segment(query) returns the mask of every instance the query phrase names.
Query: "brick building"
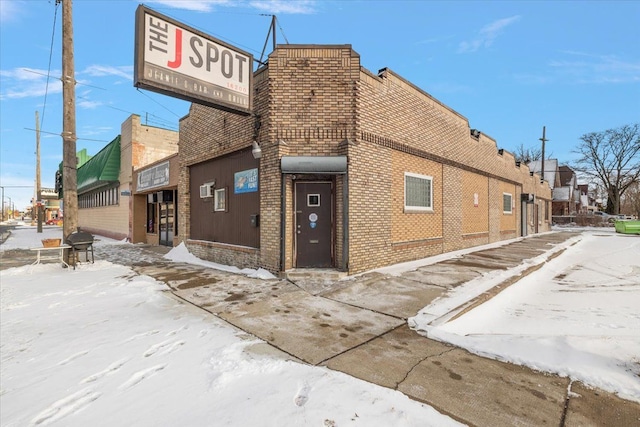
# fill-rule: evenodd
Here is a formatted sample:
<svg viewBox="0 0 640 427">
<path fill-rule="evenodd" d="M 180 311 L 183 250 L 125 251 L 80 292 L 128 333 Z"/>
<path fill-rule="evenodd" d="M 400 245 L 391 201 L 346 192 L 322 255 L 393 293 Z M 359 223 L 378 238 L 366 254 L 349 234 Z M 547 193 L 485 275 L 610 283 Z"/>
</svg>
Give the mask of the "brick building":
<svg viewBox="0 0 640 427">
<path fill-rule="evenodd" d="M 134 226 L 144 230 L 146 218 L 142 217 L 135 224 L 134 219 L 134 170 L 145 166 L 176 153 L 178 149 L 178 132 L 141 124 L 139 115 L 131 115 L 121 126 L 121 133 L 77 169 L 78 215 L 78 226 L 83 230 L 112 238 L 133 241 L 133 236 L 140 233 L 134 232 Z M 140 196 L 141 203 L 144 202 L 146 207 L 146 197 Z"/>
<path fill-rule="evenodd" d="M 194 104 L 180 123 L 178 196 L 181 209 L 179 235 L 191 252 L 204 259 L 246 267 L 261 267 L 277 273 L 304 267 L 334 268 L 349 274 L 550 229 L 551 189 L 524 165 L 517 164 L 512 154 L 497 148 L 495 140 L 470 127 L 467 119 L 387 68 L 375 74 L 361 67 L 359 55 L 348 45 L 279 45 L 269 56 L 268 64 L 254 73 L 253 115 L 244 116 Z M 260 149 L 261 158 L 251 155 Z"/>
<path fill-rule="evenodd" d="M 178 179 L 178 152 L 172 155 L 134 170 L 132 181 L 133 185 L 132 223 L 132 233 L 131 242 L 136 243 L 146 243 L 173 247 L 179 241 L 177 237 L 177 223 L 175 219 L 179 210 L 176 194 Z"/>
</svg>

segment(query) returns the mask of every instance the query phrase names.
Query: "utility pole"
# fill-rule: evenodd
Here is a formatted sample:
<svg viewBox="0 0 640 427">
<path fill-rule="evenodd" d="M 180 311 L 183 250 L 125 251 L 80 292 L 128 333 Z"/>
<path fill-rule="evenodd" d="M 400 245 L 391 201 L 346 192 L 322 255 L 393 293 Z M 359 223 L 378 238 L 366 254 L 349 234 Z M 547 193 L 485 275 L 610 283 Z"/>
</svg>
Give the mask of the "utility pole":
<svg viewBox="0 0 640 427">
<path fill-rule="evenodd" d="M 35 112 L 36 130 L 36 201 L 35 205 L 37 209 L 37 233 L 42 233 L 42 225 L 43 219 L 41 202 L 42 198 L 41 187 L 41 181 L 40 148 L 40 140 L 39 119 L 39 115 L 38 111 Z"/>
<path fill-rule="evenodd" d="M 542 138 L 538 139 L 542 141 L 542 146 L 541 167 L 541 182 L 544 181 L 544 176 L 545 168 L 544 170 L 545 154 L 545 142 L 549 140 L 545 138 L 546 132 L 546 126 L 543 126 L 543 131 Z"/>
<path fill-rule="evenodd" d="M 78 211 L 77 190 L 76 130 L 75 99 L 75 80 L 72 14 L 72 0 L 56 0 L 57 3 L 62 3 L 62 72 L 63 94 L 63 198 L 63 242 L 67 239 L 69 235 L 77 230 Z M 69 255 L 67 251 L 65 257 L 67 262 Z"/>
</svg>

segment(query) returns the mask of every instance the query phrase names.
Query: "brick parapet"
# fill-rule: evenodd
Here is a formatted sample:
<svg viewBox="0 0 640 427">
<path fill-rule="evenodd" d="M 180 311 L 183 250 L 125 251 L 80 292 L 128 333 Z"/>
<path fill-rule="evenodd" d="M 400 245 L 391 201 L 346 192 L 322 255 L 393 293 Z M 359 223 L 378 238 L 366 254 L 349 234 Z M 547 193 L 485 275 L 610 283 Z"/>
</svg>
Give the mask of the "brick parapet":
<svg viewBox="0 0 640 427">
<path fill-rule="evenodd" d="M 260 162 L 260 247 L 257 253 L 258 265 L 275 272 L 295 267 L 295 231 L 293 227 L 294 177 L 280 173 L 281 156 L 327 156 L 346 155 L 348 159 L 348 177 L 333 177 L 335 187 L 335 267 L 354 273 L 391 263 L 405 261 L 511 237 L 518 234 L 520 198 L 521 193 L 535 193 L 540 201 L 552 200 L 549 186 L 539 184 L 524 165 L 517 167 L 512 153 L 498 149 L 495 140 L 482 132 L 477 139 L 470 135 L 468 120 L 424 91 L 387 69 L 377 75 L 360 66 L 360 56 L 348 46 L 282 45 L 272 52 L 267 66 L 254 74 L 254 110 L 261 120 L 256 134 L 256 117 L 235 115 L 193 104 L 189 116 L 181 121 L 179 201 L 185 215 L 179 227 L 183 240 L 189 236 L 188 166 L 246 148 L 256 137 L 262 148 L 263 157 Z M 404 171 L 433 176 L 433 212 L 416 214 L 404 212 Z M 512 215 L 502 213 L 502 194 L 505 190 L 512 193 L 517 207 Z"/>
</svg>

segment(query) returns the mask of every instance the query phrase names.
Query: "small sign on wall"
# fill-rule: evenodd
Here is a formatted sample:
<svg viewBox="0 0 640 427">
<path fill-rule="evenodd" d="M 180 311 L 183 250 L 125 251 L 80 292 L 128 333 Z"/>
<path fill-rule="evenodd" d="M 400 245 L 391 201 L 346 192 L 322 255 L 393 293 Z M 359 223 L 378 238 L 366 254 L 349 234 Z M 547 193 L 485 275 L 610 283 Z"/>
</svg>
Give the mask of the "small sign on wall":
<svg viewBox="0 0 640 427">
<path fill-rule="evenodd" d="M 167 161 L 162 163 L 141 171 L 138 173 L 137 180 L 137 191 L 145 190 L 162 186 L 166 186 L 169 185 L 170 163 Z"/>
<path fill-rule="evenodd" d="M 258 168 L 246 170 L 234 173 L 234 194 L 249 193 L 258 191 Z"/>
<path fill-rule="evenodd" d="M 478 193 L 474 193 L 474 207 L 478 207 L 479 205 L 479 197 Z"/>
</svg>

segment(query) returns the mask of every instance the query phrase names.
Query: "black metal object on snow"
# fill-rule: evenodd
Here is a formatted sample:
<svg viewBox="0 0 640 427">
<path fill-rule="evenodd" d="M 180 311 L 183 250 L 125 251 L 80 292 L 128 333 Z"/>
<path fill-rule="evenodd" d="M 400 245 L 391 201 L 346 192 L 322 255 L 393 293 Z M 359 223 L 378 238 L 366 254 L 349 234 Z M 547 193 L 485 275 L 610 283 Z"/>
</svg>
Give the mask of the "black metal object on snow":
<svg viewBox="0 0 640 427">
<path fill-rule="evenodd" d="M 93 249 L 94 237 L 91 233 L 80 231 L 69 234 L 66 243 L 71 246 L 73 257 L 73 265 L 75 270 L 76 263 L 79 262 L 78 257 L 80 253 L 85 253 L 85 262 L 89 262 L 88 256 L 90 251 L 91 255 L 91 263 L 94 263 L 94 253 Z"/>
</svg>

